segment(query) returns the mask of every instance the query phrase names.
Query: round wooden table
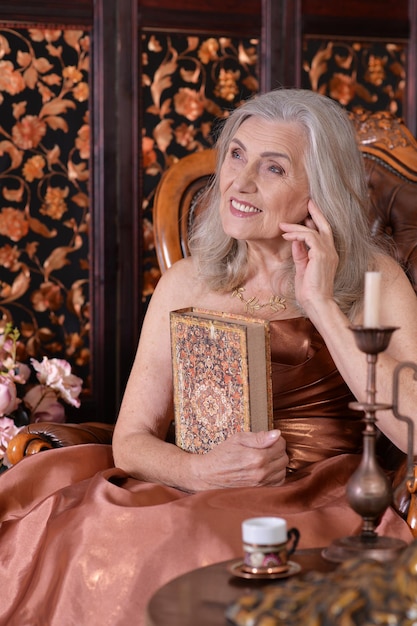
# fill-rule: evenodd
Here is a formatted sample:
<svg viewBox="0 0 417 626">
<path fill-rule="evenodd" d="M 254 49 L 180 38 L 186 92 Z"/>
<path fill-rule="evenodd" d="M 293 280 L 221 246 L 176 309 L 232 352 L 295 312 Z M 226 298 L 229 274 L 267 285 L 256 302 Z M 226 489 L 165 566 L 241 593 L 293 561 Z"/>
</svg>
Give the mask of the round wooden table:
<svg viewBox="0 0 417 626">
<path fill-rule="evenodd" d="M 228 605 L 233 602 L 248 589 L 261 588 L 271 584 L 279 584 L 280 580 L 267 581 L 263 580 L 246 580 L 231 575 L 227 567 L 236 560 L 219 563 L 191 571 L 169 582 L 155 593 L 148 604 L 146 614 L 146 626 L 212 626 L 222 626 L 226 625 L 225 611 Z M 336 568 L 337 564 L 325 560 L 321 555 L 322 549 L 299 550 L 291 556 L 291 560 L 300 564 L 302 572 L 311 571 L 330 572 Z"/>
</svg>

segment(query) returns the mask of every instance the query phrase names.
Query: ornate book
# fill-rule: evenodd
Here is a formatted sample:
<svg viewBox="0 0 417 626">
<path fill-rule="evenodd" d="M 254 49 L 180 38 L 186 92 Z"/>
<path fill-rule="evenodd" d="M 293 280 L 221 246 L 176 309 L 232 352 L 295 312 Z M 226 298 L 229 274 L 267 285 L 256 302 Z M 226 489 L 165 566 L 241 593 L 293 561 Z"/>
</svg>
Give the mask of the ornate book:
<svg viewBox="0 0 417 626">
<path fill-rule="evenodd" d="M 170 312 L 176 444 L 185 450 L 195 453 L 205 453 L 234 432 L 268 430 L 273 427 L 270 335 L 268 322 L 238 315 L 230 315 L 192 308 Z"/>
</svg>

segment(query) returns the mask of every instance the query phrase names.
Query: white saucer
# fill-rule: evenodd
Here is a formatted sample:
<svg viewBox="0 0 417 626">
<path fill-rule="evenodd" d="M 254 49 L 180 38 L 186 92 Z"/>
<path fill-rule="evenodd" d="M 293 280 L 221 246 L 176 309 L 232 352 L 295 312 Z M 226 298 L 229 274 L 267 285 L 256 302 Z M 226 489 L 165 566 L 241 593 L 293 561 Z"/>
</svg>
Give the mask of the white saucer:
<svg viewBox="0 0 417 626">
<path fill-rule="evenodd" d="M 246 571 L 243 568 L 244 563 L 241 559 L 230 564 L 228 567 L 229 572 L 233 575 L 240 578 L 256 580 L 263 580 L 284 579 L 294 575 L 301 571 L 301 566 L 297 563 L 292 561 L 288 561 L 288 568 L 283 571 L 274 573 L 258 573 L 254 574 Z"/>
</svg>

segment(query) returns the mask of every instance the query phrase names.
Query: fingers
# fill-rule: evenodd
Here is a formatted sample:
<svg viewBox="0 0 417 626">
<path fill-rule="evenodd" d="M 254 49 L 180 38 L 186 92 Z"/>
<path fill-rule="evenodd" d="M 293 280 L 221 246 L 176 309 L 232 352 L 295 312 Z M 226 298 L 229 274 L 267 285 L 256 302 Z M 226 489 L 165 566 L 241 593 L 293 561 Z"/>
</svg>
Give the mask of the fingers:
<svg viewBox="0 0 417 626">
<path fill-rule="evenodd" d="M 329 275 L 329 282 L 332 282 L 334 270 L 338 262 L 338 256 L 335 247 L 331 226 L 317 205 L 310 199 L 308 203 L 308 209 L 309 213 L 303 223 L 299 224 L 281 223 L 280 227 L 283 232 L 282 238 L 292 243 L 292 254 L 296 269 L 297 279 L 303 279 L 311 260 L 313 263 L 309 271 L 309 280 L 314 282 L 313 288 L 320 287 L 325 276 Z"/>
<path fill-rule="evenodd" d="M 305 265 L 308 260 L 308 248 L 303 241 L 295 240 L 292 244 L 292 254 L 295 265 L 301 264 Z"/>
<path fill-rule="evenodd" d="M 247 448 L 251 448 L 252 467 L 255 484 L 260 485 L 275 485 L 282 484 L 286 477 L 286 470 L 289 460 L 286 450 L 286 441 L 282 436 L 280 430 L 275 429 L 270 431 L 265 431 L 254 433 L 241 433 L 241 435 L 250 435 L 240 442 Z M 256 450 L 264 450 L 261 456 L 254 456 Z"/>
<path fill-rule="evenodd" d="M 328 221 L 327 221 L 322 212 L 314 201 L 310 197 L 308 204 L 308 209 L 310 218 L 314 224 L 313 229 L 318 231 L 327 230 L 329 227 Z"/>
<path fill-rule="evenodd" d="M 259 449 L 271 447 L 280 437 L 282 433 L 276 429 L 275 430 L 265 431 L 261 431 L 254 433 L 243 433 L 251 436 L 243 438 L 246 439 L 241 443 L 248 447 L 259 448 Z"/>
<path fill-rule="evenodd" d="M 310 198 L 308 205 L 310 215 L 313 222 L 313 227 L 310 226 L 310 231 L 318 232 L 322 240 L 328 245 L 334 245 L 334 241 L 333 232 L 330 224 L 322 212 Z"/>
<path fill-rule="evenodd" d="M 235 444 L 240 448 L 241 452 L 239 455 L 239 477 L 242 478 L 242 468 L 240 464 L 243 458 L 245 464 L 244 466 L 247 473 L 247 478 L 252 485 L 264 486 L 277 485 L 281 484 L 285 481 L 286 475 L 286 470 L 289 460 L 286 450 L 286 442 L 282 435 L 280 430 L 275 429 L 270 431 L 262 431 L 254 433 L 246 432 L 239 433 L 233 437 Z M 246 451 L 242 450 L 246 447 Z"/>
<path fill-rule="evenodd" d="M 284 232 L 283 236 L 285 239 L 294 241 L 296 240 L 303 241 L 309 245 L 307 239 L 309 235 L 319 234 L 325 237 L 332 237 L 332 231 L 330 225 L 322 212 L 311 198 L 307 204 L 308 214 L 303 222 L 297 224 L 284 222 L 280 223 L 280 227 Z M 311 237 L 309 241 L 313 241 Z"/>
<path fill-rule="evenodd" d="M 205 465 L 204 474 L 207 488 L 257 486 L 267 486 L 283 484 L 286 476 L 286 468 L 289 461 L 286 451 L 286 443 L 279 430 L 270 430 L 272 431 L 254 433 L 250 432 L 238 432 L 203 456 L 198 460 Z"/>
</svg>

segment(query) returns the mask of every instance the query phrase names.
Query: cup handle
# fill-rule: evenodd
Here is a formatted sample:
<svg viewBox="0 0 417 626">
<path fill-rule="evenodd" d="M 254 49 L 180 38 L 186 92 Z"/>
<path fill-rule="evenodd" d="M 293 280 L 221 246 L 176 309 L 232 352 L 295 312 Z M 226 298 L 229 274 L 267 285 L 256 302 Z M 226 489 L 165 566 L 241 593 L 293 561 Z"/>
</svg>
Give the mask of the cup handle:
<svg viewBox="0 0 417 626">
<path fill-rule="evenodd" d="M 288 541 L 290 545 L 287 549 L 287 552 L 288 556 L 294 553 L 297 547 L 300 537 L 300 533 L 298 529 L 294 527 L 288 530 Z"/>
</svg>

